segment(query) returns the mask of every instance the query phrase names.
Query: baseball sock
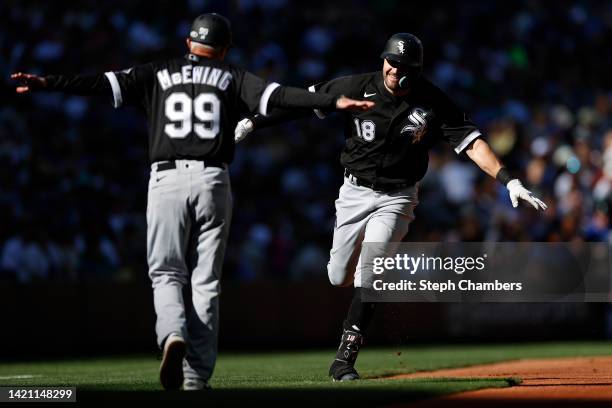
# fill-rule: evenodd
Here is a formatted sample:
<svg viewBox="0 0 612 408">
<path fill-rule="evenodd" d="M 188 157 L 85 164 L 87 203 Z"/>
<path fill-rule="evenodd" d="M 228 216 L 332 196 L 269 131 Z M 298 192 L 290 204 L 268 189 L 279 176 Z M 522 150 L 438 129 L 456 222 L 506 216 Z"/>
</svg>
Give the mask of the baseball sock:
<svg viewBox="0 0 612 408">
<path fill-rule="evenodd" d="M 347 317 L 343 325 L 344 329 L 358 331 L 356 332 L 364 333 L 367 329 L 374 315 L 376 303 L 372 302 L 362 302 L 362 288 L 356 287 L 349 309 Z"/>
</svg>

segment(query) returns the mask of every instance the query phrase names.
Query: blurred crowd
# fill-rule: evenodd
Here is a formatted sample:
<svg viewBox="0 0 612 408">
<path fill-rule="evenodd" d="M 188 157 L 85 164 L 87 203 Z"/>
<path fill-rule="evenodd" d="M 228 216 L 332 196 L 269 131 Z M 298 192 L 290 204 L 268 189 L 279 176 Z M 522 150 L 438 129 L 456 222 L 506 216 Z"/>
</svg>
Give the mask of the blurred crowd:
<svg viewBox="0 0 612 408">
<path fill-rule="evenodd" d="M 11 72 L 60 73 L 104 72 L 185 53 L 184 41 L 193 16 L 214 10 L 231 18 L 235 37 L 228 59 L 266 78 L 299 87 L 346 74 L 381 69 L 380 50 L 392 33 L 408 30 L 421 38 L 425 48 L 425 74 L 467 110 L 506 165 L 550 206 L 542 214 L 525 207 L 513 210 L 504 187 L 441 143 L 430 154 L 430 170 L 421 183 L 417 217 L 406 240 L 608 241 L 612 193 L 612 3 L 604 1 L 433 2 L 417 5 L 397 0 L 374 1 L 292 2 L 285 0 L 236 0 L 228 2 L 203 0 L 143 1 L 4 1 L 0 3 L 0 71 L 2 75 L 0 116 L 0 280 L 100 281 L 146 280 L 145 214 L 148 171 L 146 126 L 142 115 L 131 109 L 112 110 L 109 100 L 48 93 L 17 97 L 8 78 Z M 299 279 L 324 276 L 334 223 L 334 201 L 343 176 L 338 157 L 343 144 L 342 125 L 337 117 L 320 121 L 314 117 L 254 133 L 238 146 L 231 170 L 234 195 L 234 213 L 225 269 L 225 278 L 247 280 L 266 278 Z"/>
</svg>

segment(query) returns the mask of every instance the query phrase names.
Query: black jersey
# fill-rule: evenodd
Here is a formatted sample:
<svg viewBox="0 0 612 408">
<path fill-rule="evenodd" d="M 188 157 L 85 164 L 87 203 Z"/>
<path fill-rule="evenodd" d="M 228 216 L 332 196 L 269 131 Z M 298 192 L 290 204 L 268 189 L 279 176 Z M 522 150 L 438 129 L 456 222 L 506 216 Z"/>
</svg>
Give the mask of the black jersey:
<svg viewBox="0 0 612 408">
<path fill-rule="evenodd" d="M 310 86 L 310 92 L 326 92 L 342 94 L 348 97 L 374 101 L 376 104 L 372 110 L 365 112 L 347 112 L 344 116 L 345 136 L 346 140 L 341 156 L 341 163 L 349 172 L 370 184 L 378 185 L 395 184 L 412 184 L 418 181 L 425 175 L 428 165 L 428 151 L 437 142 L 441 140 L 448 142 L 459 155 L 471 142 L 481 135 L 475 124 L 470 121 L 465 113 L 453 103 L 447 95 L 425 78 L 421 77 L 407 96 L 401 97 L 393 97 L 384 85 L 382 71 L 371 73 L 347 76 Z M 297 116 L 291 112 L 275 111 L 268 117 L 257 117 L 253 118 L 256 128 L 270 126 Z M 316 115 L 323 119 L 327 112 L 316 109 Z"/>
<path fill-rule="evenodd" d="M 341 162 L 352 174 L 374 184 L 411 183 L 418 181 L 425 175 L 428 165 L 428 150 L 437 142 L 441 140 L 448 142 L 457 153 L 461 153 L 471 142 L 481 135 L 475 124 L 470 121 L 465 113 L 455 105 L 445 93 L 422 76 L 406 97 L 394 97 L 385 89 L 382 72 L 377 72 L 343 77 L 315 85 L 310 89 L 319 92 L 329 92 L 343 94 L 349 97 L 357 97 L 376 102 L 375 108 L 367 112 L 357 112 L 345 115 L 345 132 L 346 142 L 341 155 Z M 318 117 L 324 117 L 324 112 L 316 111 Z"/>
<path fill-rule="evenodd" d="M 234 130 L 238 120 L 244 115 L 258 111 L 265 116 L 269 105 L 280 107 L 322 107 L 334 109 L 337 97 L 333 95 L 323 94 L 313 100 L 312 93 L 294 88 L 281 87 L 275 83 L 269 83 L 245 70 L 218 60 L 203 58 L 190 54 L 185 57 L 147 64 L 116 72 L 107 72 L 103 75 L 85 76 L 47 76 L 48 89 L 80 94 L 105 93 L 112 96 L 115 108 L 125 105 L 135 106 L 146 112 L 149 131 L 149 155 L 151 162 L 180 159 L 211 159 L 230 163 L 234 154 Z"/>
</svg>

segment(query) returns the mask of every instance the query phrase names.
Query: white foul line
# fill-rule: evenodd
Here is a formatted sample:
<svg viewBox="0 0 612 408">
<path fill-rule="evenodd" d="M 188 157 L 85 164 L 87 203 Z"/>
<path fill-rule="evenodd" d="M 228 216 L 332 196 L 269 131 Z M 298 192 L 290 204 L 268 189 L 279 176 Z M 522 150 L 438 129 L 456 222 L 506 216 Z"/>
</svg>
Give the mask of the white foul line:
<svg viewBox="0 0 612 408">
<path fill-rule="evenodd" d="M 12 376 L 0 376 L 0 380 L 21 379 L 28 379 L 42 376 L 40 375 L 14 375 Z"/>
</svg>

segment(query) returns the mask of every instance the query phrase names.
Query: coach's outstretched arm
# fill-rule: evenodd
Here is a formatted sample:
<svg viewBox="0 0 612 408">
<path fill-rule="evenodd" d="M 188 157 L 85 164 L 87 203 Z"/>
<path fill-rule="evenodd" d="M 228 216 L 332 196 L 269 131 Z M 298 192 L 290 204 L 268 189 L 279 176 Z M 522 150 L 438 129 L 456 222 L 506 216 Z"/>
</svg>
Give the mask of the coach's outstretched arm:
<svg viewBox="0 0 612 408">
<path fill-rule="evenodd" d="M 342 95 L 321 92 L 315 93 L 299 88 L 287 86 L 282 86 L 276 83 L 271 83 L 266 89 L 263 94 L 259 109 L 259 113 L 265 116 L 269 115 L 268 106 L 284 109 L 297 109 L 298 111 L 306 109 L 320 109 L 339 110 L 366 111 L 371 109 L 376 104 L 371 101 L 352 99 Z M 270 90 L 270 97 L 266 99 L 266 94 Z"/>
<path fill-rule="evenodd" d="M 364 111 L 370 109 L 373 105 L 368 104 L 369 101 L 359 101 L 362 105 L 345 107 L 338 104 L 326 106 L 320 105 L 317 107 L 311 104 L 309 109 L 295 109 L 300 107 L 307 108 L 306 104 L 302 103 L 301 106 L 277 104 L 268 112 L 243 119 L 237 125 L 235 129 L 235 143 L 239 142 L 255 129 L 260 129 L 278 125 L 298 119 L 307 117 L 313 114 L 312 107 L 316 116 L 322 119 L 335 110 L 345 110 Z M 352 103 L 363 98 L 359 80 L 365 76 L 345 76 L 322 82 L 309 86 L 310 96 L 301 94 L 300 97 L 304 100 L 314 98 L 318 100 L 326 97 L 323 95 L 345 95 L 349 98 L 344 97 L 340 98 L 338 102 Z M 290 92 L 295 94 L 295 88 L 286 88 L 285 95 Z M 286 99 L 294 103 L 297 97 L 290 97 Z M 304 92 L 299 88 L 299 93 Z M 289 107 L 293 109 L 286 109 Z"/>
<path fill-rule="evenodd" d="M 104 94 L 111 91 L 111 87 L 104 75 L 77 75 L 71 76 L 55 75 L 41 76 L 33 74 L 19 72 L 11 75 L 11 79 L 21 82 L 16 88 L 16 92 L 22 94 L 40 90 L 55 91 L 60 91 L 67 93 L 83 95 Z"/>
<path fill-rule="evenodd" d="M 466 153 L 470 159 L 476 163 L 485 173 L 495 178 L 507 187 L 512 204 L 515 209 L 518 205 L 518 200 L 521 199 L 526 201 L 538 210 L 546 210 L 547 206 L 545 203 L 524 187 L 519 179 L 511 177 L 509 172 L 501 163 L 486 141 L 482 139 L 478 138 L 466 149 Z"/>
<path fill-rule="evenodd" d="M 310 109 L 315 108 L 335 110 L 366 111 L 374 107 L 374 102 L 354 99 L 341 95 L 336 95 L 328 93 L 313 93 L 303 89 L 292 87 L 282 86 L 272 82 L 263 92 L 259 108 L 259 113 L 264 116 L 268 115 L 268 107 L 276 107 L 281 111 L 289 108 L 297 111 L 298 115 L 303 114 L 303 109 Z M 16 87 L 16 93 L 27 93 L 38 90 L 59 91 L 66 93 L 85 95 L 98 94 L 103 94 L 111 91 L 111 86 L 105 75 L 76 75 L 72 76 L 58 75 L 40 76 L 33 74 L 19 72 L 11 75 L 11 79 L 19 81 L 20 85 Z"/>
</svg>

